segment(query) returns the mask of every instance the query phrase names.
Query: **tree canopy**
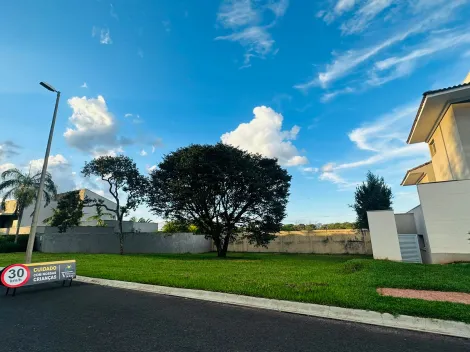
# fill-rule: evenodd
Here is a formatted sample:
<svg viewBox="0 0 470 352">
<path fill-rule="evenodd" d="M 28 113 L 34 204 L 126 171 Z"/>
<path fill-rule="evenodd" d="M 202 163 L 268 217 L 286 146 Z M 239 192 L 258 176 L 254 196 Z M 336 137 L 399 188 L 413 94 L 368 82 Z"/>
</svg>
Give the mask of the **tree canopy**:
<svg viewBox="0 0 470 352">
<path fill-rule="evenodd" d="M 176 221 L 167 221 L 162 228 L 161 232 L 172 233 L 197 233 L 200 231 L 199 230 L 196 225 L 191 224 L 187 222 L 183 222 L 174 220 Z"/>
<path fill-rule="evenodd" d="M 356 227 L 360 229 L 369 229 L 367 214 L 367 211 L 376 210 L 391 210 L 392 200 L 393 195 L 390 187 L 385 183 L 384 178 L 374 174 L 369 171 L 366 176 L 366 181 L 357 187 L 355 193 L 355 203 L 351 206 L 355 211 L 357 216 L 356 221 Z"/>
<path fill-rule="evenodd" d="M 257 245 L 266 245 L 281 228 L 281 222 L 285 215 L 285 210 L 288 199 L 291 176 L 279 166 L 276 159 L 265 158 L 258 154 L 251 154 L 231 146 L 220 143 L 214 145 L 192 145 L 178 150 L 165 156 L 163 160 L 151 174 L 151 190 L 149 196 L 149 205 L 156 214 L 162 215 L 167 219 L 193 224 L 203 233 L 214 241 L 219 256 L 225 257 L 230 242 L 241 236 L 245 237 Z"/>
<path fill-rule="evenodd" d="M 60 233 L 66 232 L 67 228 L 69 228 L 80 225 L 80 222 L 83 216 L 84 201 L 81 199 L 79 191 L 72 191 L 64 194 L 61 194 L 58 200 L 57 207 L 53 209 L 53 215 L 50 217 L 44 220 L 44 223 L 54 227 L 58 227 Z"/>
<path fill-rule="evenodd" d="M 145 200 L 148 189 L 148 181 L 146 177 L 141 175 L 136 165 L 131 158 L 123 155 L 117 156 L 103 156 L 96 158 L 89 162 L 86 162 L 82 170 L 82 174 L 86 177 L 93 176 L 97 176 L 108 185 L 108 189 L 116 204 L 116 208 L 111 208 L 106 205 L 103 200 L 94 200 L 90 201 L 90 205 L 100 206 L 115 214 L 118 221 L 119 229 L 120 249 L 120 253 L 123 254 L 123 245 L 124 239 L 122 224 L 123 218 L 129 211 L 134 210 Z M 126 197 L 123 202 L 121 197 Z"/>
<path fill-rule="evenodd" d="M 146 219 L 142 217 L 140 218 L 138 218 L 135 216 L 132 217 L 128 220 L 132 222 L 145 223 L 150 223 L 153 221 L 150 219 Z"/>
</svg>

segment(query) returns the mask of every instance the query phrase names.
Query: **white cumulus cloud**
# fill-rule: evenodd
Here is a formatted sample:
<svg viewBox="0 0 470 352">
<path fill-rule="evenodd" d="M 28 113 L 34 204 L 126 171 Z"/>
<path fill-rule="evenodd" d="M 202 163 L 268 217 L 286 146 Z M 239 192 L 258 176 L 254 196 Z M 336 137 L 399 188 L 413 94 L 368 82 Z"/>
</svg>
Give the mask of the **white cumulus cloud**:
<svg viewBox="0 0 470 352">
<path fill-rule="evenodd" d="M 48 169 L 51 168 L 56 169 L 61 169 L 68 168 L 70 165 L 68 161 L 63 155 L 59 154 L 55 155 L 49 156 L 48 161 Z M 31 168 L 32 172 L 39 172 L 42 170 L 44 159 L 42 158 L 43 159 L 39 159 L 31 160 L 29 164 Z"/>
<path fill-rule="evenodd" d="M 271 158 L 277 158 L 280 164 L 284 166 L 290 166 L 303 165 L 308 163 L 307 157 L 301 156 L 296 147 L 292 144 L 292 140 L 295 140 L 300 129 L 297 125 L 290 130 L 282 130 L 283 116 L 267 106 L 260 106 L 253 109 L 254 118 L 250 122 L 240 124 L 236 129 L 221 136 L 222 142 L 248 151 L 254 153 L 258 153 Z"/>
<path fill-rule="evenodd" d="M 57 154 L 49 156 L 48 163 L 47 171 L 51 174 L 53 180 L 56 185 L 58 192 L 65 192 L 73 190 L 77 188 L 77 177 L 72 170 L 72 166 L 66 158 L 61 154 Z M 31 171 L 31 173 L 37 173 L 42 171 L 44 159 L 43 158 L 39 159 L 31 160 L 28 165 L 24 168 L 25 172 Z"/>
<path fill-rule="evenodd" d="M 125 138 L 117 138 L 117 127 L 115 119 L 112 113 L 108 109 L 106 102 L 103 96 L 99 95 L 97 98 L 77 97 L 73 97 L 68 100 L 68 103 L 73 112 L 68 121 L 74 126 L 72 128 L 68 128 L 64 134 L 65 139 L 69 145 L 78 149 L 95 155 L 99 154 L 102 155 L 108 153 L 107 151 L 113 151 L 115 153 L 122 149 L 122 145 L 129 144 L 132 142 Z"/>
<path fill-rule="evenodd" d="M 157 165 L 151 165 L 153 166 L 147 165 L 146 164 L 146 169 L 147 173 L 150 173 L 154 171 L 155 169 L 156 171 Z"/>
</svg>

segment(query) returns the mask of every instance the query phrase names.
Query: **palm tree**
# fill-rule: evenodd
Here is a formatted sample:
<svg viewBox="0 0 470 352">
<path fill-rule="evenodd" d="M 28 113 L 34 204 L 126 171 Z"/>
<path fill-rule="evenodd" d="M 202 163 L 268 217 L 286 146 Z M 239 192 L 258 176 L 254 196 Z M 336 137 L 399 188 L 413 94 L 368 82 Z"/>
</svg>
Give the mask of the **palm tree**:
<svg viewBox="0 0 470 352">
<path fill-rule="evenodd" d="M 136 216 L 134 216 L 130 218 L 129 221 L 134 222 L 138 222 L 138 220 Z"/>
<path fill-rule="evenodd" d="M 102 207 L 97 205 L 96 208 L 96 214 L 87 218 L 88 222 L 89 221 L 93 220 L 97 222 L 97 226 L 100 227 L 106 227 L 107 225 L 103 219 L 101 218 L 104 216 L 109 216 L 113 218 L 114 218 L 113 214 L 109 213 L 103 212 Z"/>
<path fill-rule="evenodd" d="M 0 189 L 0 193 L 4 192 L 1 204 L 2 208 L 5 209 L 5 204 L 7 199 L 16 199 L 15 213 L 18 218 L 17 227 L 15 237 L 15 243 L 17 243 L 18 236 L 24 210 L 33 203 L 37 196 L 39 189 L 40 180 L 41 176 L 41 172 L 31 175 L 30 173 L 26 174 L 16 168 L 12 168 L 5 171 L 1 174 Z M 51 200 L 56 198 L 57 194 L 57 190 L 50 174 L 47 172 L 44 182 L 43 198 L 45 202 L 44 208 L 49 204 Z"/>
<path fill-rule="evenodd" d="M 143 223 L 150 223 L 153 221 L 150 219 L 146 219 L 142 217 L 136 222 Z"/>
</svg>

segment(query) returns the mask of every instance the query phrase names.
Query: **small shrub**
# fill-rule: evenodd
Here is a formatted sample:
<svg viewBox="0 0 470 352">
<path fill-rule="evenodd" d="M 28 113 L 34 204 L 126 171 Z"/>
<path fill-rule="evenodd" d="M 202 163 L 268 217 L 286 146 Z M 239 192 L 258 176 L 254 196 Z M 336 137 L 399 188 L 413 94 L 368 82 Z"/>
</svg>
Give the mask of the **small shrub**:
<svg viewBox="0 0 470 352">
<path fill-rule="evenodd" d="M 350 274 L 363 270 L 365 266 L 364 262 L 361 260 L 349 260 L 343 264 L 342 269 L 343 273 Z"/>
</svg>

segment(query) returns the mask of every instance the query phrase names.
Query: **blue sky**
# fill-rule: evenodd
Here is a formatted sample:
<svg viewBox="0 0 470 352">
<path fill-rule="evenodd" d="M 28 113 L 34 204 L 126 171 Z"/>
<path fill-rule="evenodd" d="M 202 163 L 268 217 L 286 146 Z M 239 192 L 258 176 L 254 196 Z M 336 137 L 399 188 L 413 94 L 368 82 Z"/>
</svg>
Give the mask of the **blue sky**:
<svg viewBox="0 0 470 352">
<path fill-rule="evenodd" d="M 406 145 L 405 141 L 424 91 L 460 83 L 470 69 L 470 32 L 467 19 L 470 13 L 470 0 L 335 0 L 315 1 L 273 0 L 203 1 L 148 1 L 17 1 L 5 2 L 0 13 L 0 59 L 0 124 L 3 128 L 0 140 L 0 167 L 41 168 L 55 96 L 38 85 L 44 79 L 62 92 L 49 166 L 61 191 L 84 186 L 101 193 L 105 190 L 97 180 L 81 178 L 80 170 L 86 160 L 98 155 L 123 153 L 132 157 L 144 173 L 158 163 L 163 155 L 188 144 L 224 142 L 277 159 L 293 176 L 287 222 L 327 222 L 353 220 L 355 215 L 347 205 L 352 203 L 354 189 L 369 170 L 383 175 L 395 193 L 394 206 L 396 211 L 407 211 L 418 203 L 415 187 L 399 187 L 406 170 L 430 159 L 426 145 Z M 154 218 L 142 208 L 135 214 Z"/>
</svg>

